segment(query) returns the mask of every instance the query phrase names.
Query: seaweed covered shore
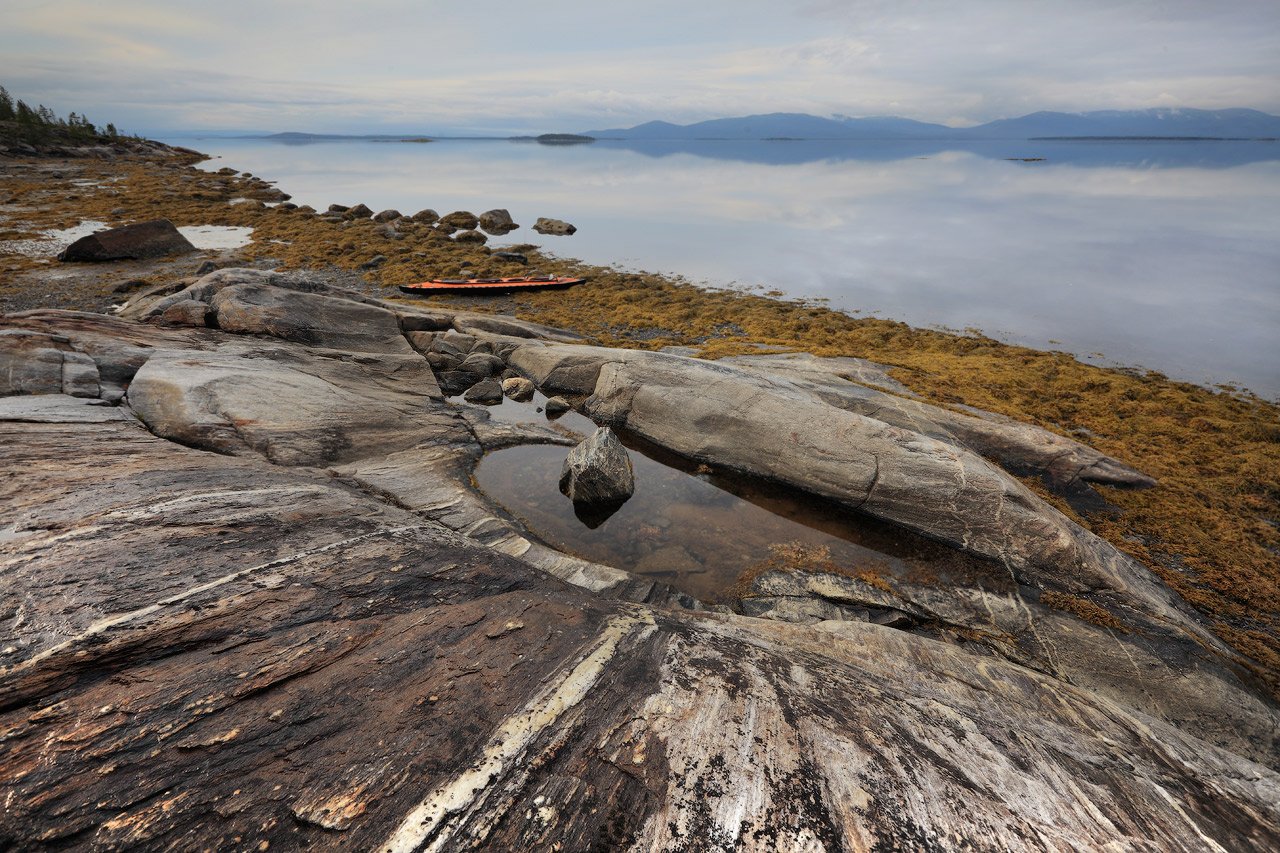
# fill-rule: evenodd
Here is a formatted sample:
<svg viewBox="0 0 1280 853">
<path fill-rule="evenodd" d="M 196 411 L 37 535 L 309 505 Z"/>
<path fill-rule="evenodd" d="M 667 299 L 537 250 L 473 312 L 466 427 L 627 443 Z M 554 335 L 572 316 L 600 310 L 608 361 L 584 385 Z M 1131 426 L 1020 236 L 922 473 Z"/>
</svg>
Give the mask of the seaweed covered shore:
<svg viewBox="0 0 1280 853">
<path fill-rule="evenodd" d="M 1160 376 L 1084 365 L 1068 355 L 1007 345 L 985 337 L 918 329 L 888 320 L 857 318 L 821 306 L 757 295 L 710 290 L 662 276 L 588 265 L 543 254 L 533 245 L 519 246 L 528 268 L 498 257 L 484 245 L 460 243 L 426 223 L 411 220 L 325 219 L 310 211 L 277 205 L 283 193 L 258 177 L 201 170 L 195 153 L 174 149 L 75 157 L 0 157 L 0 311 L 46 306 L 104 312 L 140 288 L 192 276 L 202 261 L 304 271 L 396 300 L 394 286 L 467 269 L 479 275 L 513 275 L 525 269 L 590 277 L 590 285 L 563 292 L 484 299 L 448 298 L 442 304 L 478 311 L 497 311 L 576 331 L 608 346 L 650 350 L 672 345 L 693 347 L 706 359 L 759 351 L 759 347 L 865 358 L 893 367 L 892 376 L 931 403 L 993 411 L 1084 442 L 1157 478 L 1156 488 L 1138 491 L 1099 487 L 1106 503 L 1067 504 L 1030 477 L 1023 480 L 1069 516 L 1149 567 L 1199 611 L 1209 629 L 1256 664 L 1255 673 L 1280 693 L 1280 407 L 1240 390 L 1204 388 Z M 87 220 L 113 225 L 164 217 L 176 224 L 252 227 L 252 242 L 241 249 L 119 267 L 71 267 L 12 248 L 40 240 L 44 231 L 72 227 Z"/>
</svg>

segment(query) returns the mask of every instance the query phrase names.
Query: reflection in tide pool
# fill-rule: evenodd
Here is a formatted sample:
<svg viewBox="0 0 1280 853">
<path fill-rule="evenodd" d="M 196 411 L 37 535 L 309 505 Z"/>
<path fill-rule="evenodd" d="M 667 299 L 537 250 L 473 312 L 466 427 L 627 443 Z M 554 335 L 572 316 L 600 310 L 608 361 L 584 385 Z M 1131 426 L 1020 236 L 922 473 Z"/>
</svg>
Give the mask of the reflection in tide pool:
<svg viewBox="0 0 1280 853">
<path fill-rule="evenodd" d="M 880 577 L 987 574 L 987 568 L 944 546 L 801 495 L 784 492 L 760 481 L 702 469 L 622 434 L 635 468 L 636 492 L 617 512 L 593 529 L 578 518 L 571 502 L 558 490 L 558 480 L 568 447 L 526 444 L 489 453 L 474 472 L 478 487 L 537 537 L 558 550 L 667 582 L 705 601 L 717 601 L 747 571 L 783 553 L 829 554 L 830 564 L 840 571 Z M 490 412 L 501 421 L 544 420 L 535 410 L 543 398 L 522 405 L 508 400 Z M 581 415 L 569 414 L 563 421 L 578 433 L 589 433 L 595 426 Z"/>
<path fill-rule="evenodd" d="M 532 241 L 558 254 L 641 269 L 674 272 L 717 286 L 761 287 L 924 326 L 975 328 L 1002 339 L 1039 348 L 1066 350 L 1085 360 L 1140 366 L 1199 383 L 1238 382 L 1267 397 L 1280 397 L 1280 245 L 1280 142 L 1059 142 L 1026 140 L 979 143 L 783 141 L 601 142 L 564 148 L 499 141 L 444 140 L 425 145 L 345 141 L 290 146 L 265 140 L 173 140 L 221 156 L 205 167 L 233 166 L 272 177 L 299 202 L 322 208 L 335 201 L 404 211 L 507 208 L 525 227 L 490 245 Z M 566 219 L 580 228 L 573 238 L 540 237 L 526 227 L 540 215 Z"/>
</svg>

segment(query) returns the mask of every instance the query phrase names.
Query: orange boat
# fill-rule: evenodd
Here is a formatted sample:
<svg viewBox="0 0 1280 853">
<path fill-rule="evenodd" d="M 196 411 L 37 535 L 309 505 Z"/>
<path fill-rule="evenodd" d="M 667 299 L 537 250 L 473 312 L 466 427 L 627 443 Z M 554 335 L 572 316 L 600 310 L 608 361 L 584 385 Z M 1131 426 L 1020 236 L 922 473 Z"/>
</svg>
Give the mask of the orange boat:
<svg viewBox="0 0 1280 853">
<path fill-rule="evenodd" d="M 414 295 L 428 295 L 440 293 L 475 292 L 496 292 L 514 290 L 563 288 L 583 283 L 587 280 L 582 278 L 558 277 L 549 275 L 545 276 L 475 279 L 442 279 L 400 286 L 402 292 Z"/>
</svg>

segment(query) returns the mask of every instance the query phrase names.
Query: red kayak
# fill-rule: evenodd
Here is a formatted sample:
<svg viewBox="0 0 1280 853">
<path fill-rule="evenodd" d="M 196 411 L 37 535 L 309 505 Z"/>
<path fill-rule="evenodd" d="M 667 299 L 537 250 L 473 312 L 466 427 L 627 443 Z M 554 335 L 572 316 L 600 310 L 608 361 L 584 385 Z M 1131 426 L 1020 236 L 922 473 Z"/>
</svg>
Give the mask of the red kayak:
<svg viewBox="0 0 1280 853">
<path fill-rule="evenodd" d="M 416 295 L 427 295 L 439 293 L 466 292 L 488 292 L 516 290 L 562 288 L 584 283 L 585 278 L 576 278 L 548 276 L 499 278 L 483 279 L 439 279 L 416 284 L 402 285 L 398 288 L 404 293 Z"/>
</svg>

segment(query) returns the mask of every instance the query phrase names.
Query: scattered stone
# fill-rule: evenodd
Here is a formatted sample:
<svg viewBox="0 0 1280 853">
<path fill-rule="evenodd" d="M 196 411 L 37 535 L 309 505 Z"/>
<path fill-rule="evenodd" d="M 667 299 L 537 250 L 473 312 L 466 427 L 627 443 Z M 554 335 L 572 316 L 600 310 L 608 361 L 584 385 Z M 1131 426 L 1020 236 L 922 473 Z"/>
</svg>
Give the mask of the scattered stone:
<svg viewBox="0 0 1280 853">
<path fill-rule="evenodd" d="M 130 279 L 119 284 L 112 288 L 112 293 L 119 294 L 127 293 L 151 286 L 151 282 L 144 279 Z"/>
<path fill-rule="evenodd" d="M 563 414 L 572 408 L 568 402 L 562 397 L 558 396 L 554 396 L 547 399 L 545 405 L 545 411 L 547 416 L 553 419 Z"/>
<path fill-rule="evenodd" d="M 500 252 L 492 253 L 492 257 L 503 261 L 524 264 L 528 263 L 527 255 L 515 252 Z"/>
<path fill-rule="evenodd" d="M 385 263 L 388 259 L 383 255 L 380 254 L 359 265 L 359 269 L 364 270 L 374 269 Z"/>
<path fill-rule="evenodd" d="M 482 213 L 478 218 L 479 227 L 489 233 L 497 236 L 504 235 L 520 227 L 512 219 L 507 209 L 494 209 Z"/>
<path fill-rule="evenodd" d="M 373 215 L 373 211 L 367 206 L 363 204 L 356 204 L 347 210 L 343 215 L 345 219 L 353 220 L 356 219 L 365 219 L 369 218 Z"/>
<path fill-rule="evenodd" d="M 475 229 L 479 223 L 478 217 L 467 211 L 455 211 L 441 218 L 440 222 L 446 225 L 452 226 L 456 229 Z"/>
<path fill-rule="evenodd" d="M 334 203 L 329 205 L 327 212 L 332 213 L 345 213 L 350 210 L 349 206 Z"/>
<path fill-rule="evenodd" d="M 412 215 L 412 220 L 416 222 L 431 224 L 436 223 L 440 218 L 438 213 L 432 209 L 423 209 Z"/>
<path fill-rule="evenodd" d="M 600 427 L 592 436 L 573 448 L 565 460 L 559 482 L 560 491 L 576 504 L 599 505 L 620 505 L 634 493 L 634 474 L 631 460 L 621 442 L 609 427 Z"/>
<path fill-rule="evenodd" d="M 495 376 L 501 373 L 506 365 L 501 359 L 494 355 L 480 352 L 473 352 L 465 357 L 462 361 L 459 370 L 484 378 Z"/>
<path fill-rule="evenodd" d="M 196 248 L 165 218 L 104 230 L 82 238 L 72 243 L 58 255 L 58 259 L 65 262 L 99 262 L 123 259 L 147 259 L 194 252 Z"/>
<path fill-rule="evenodd" d="M 475 384 L 465 392 L 464 399 L 469 402 L 487 405 L 493 405 L 500 404 L 503 400 L 503 390 L 500 384 L 494 379 L 488 379 Z"/>
<path fill-rule="evenodd" d="M 534 224 L 533 229 L 539 233 L 549 235 L 558 235 L 565 236 L 574 234 L 577 230 L 575 226 L 562 220 L 540 217 Z"/>
<path fill-rule="evenodd" d="M 513 377 L 502 380 L 501 385 L 503 393 L 508 397 L 518 402 L 527 402 L 533 399 L 535 388 L 531 381 L 522 377 Z"/>
<path fill-rule="evenodd" d="M 301 205 L 296 208 L 296 212 L 302 214 L 315 214 L 316 210 L 312 207 L 308 205 Z"/>
<path fill-rule="evenodd" d="M 454 234 L 458 229 L 451 224 L 441 221 L 434 226 L 434 231 L 439 234 L 446 236 Z"/>
<path fill-rule="evenodd" d="M 202 276 L 215 271 L 220 267 L 212 260 L 206 260 L 197 268 L 196 273 L 197 276 Z"/>
<path fill-rule="evenodd" d="M 488 238 L 478 230 L 467 230 L 459 233 L 454 237 L 455 241 L 461 243 L 469 243 L 482 244 L 486 243 Z"/>
<path fill-rule="evenodd" d="M 300 207 L 295 203 L 286 200 L 279 204 L 278 208 L 282 210 L 296 210 Z"/>
<path fill-rule="evenodd" d="M 393 209 L 388 209 L 379 212 L 373 216 L 373 220 L 380 223 L 384 223 L 393 221 L 402 218 L 400 212 Z"/>
</svg>

